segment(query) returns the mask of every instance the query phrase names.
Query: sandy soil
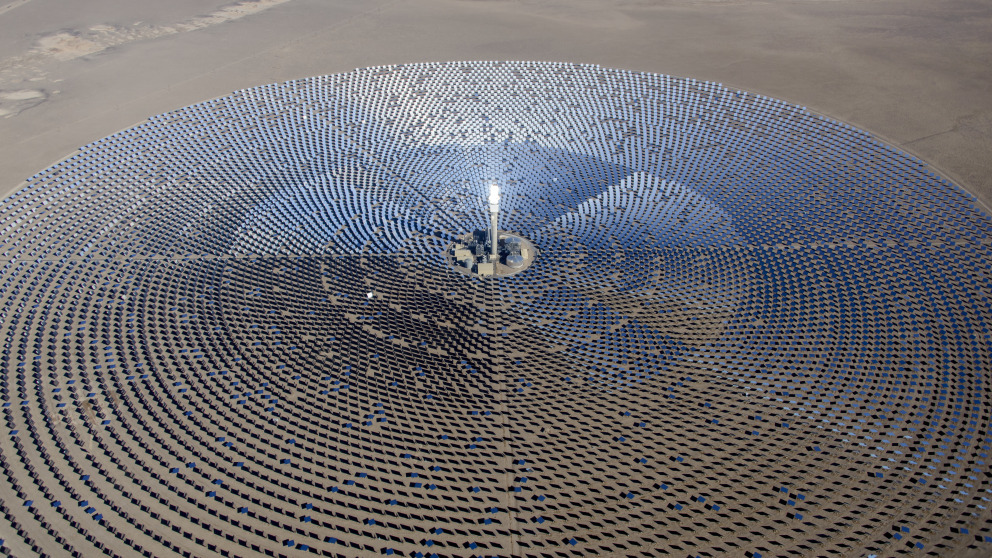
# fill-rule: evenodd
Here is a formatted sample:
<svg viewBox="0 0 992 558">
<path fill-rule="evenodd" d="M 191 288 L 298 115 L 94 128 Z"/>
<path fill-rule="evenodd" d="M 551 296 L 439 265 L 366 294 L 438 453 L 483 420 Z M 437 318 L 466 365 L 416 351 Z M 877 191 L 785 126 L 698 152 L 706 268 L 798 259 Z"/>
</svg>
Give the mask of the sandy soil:
<svg viewBox="0 0 992 558">
<path fill-rule="evenodd" d="M 17 0 L 0 6 L 0 163 L 0 195 L 8 195 L 29 176 L 73 152 L 79 146 L 141 121 L 146 117 L 249 86 L 379 64 L 460 59 L 523 59 L 576 61 L 705 79 L 793 102 L 870 131 L 921 158 L 990 205 L 992 189 L 992 4 L 970 0 L 479 0 L 275 0 L 144 2 L 97 0 L 80 5 L 52 0 Z"/>
<path fill-rule="evenodd" d="M 254 85 L 381 64 L 452 59 L 522 59 L 574 61 L 693 77 L 790 101 L 873 132 L 921 158 L 992 206 L 992 3 L 975 0 L 340 0 L 171 0 L 167 2 L 120 0 L 57 1 L 53 0 L 11 0 L 0 7 L 0 197 L 14 191 L 26 177 L 73 153 L 76 148 L 157 114 Z"/>
</svg>

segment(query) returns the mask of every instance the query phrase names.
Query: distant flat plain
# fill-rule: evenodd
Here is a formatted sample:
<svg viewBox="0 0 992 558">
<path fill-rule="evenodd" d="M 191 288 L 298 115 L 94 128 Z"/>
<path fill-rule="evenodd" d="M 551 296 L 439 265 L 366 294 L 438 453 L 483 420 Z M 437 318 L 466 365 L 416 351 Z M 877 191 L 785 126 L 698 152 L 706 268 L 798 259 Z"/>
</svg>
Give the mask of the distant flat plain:
<svg viewBox="0 0 992 558">
<path fill-rule="evenodd" d="M 863 129 L 931 164 L 938 171 L 992 207 L 992 3 L 980 0 L 339 0 L 172 0 L 165 2 L 122 0 L 17 0 L 0 5 L 0 196 L 8 196 L 31 175 L 72 154 L 80 146 L 158 114 L 247 87 L 375 65 L 452 60 L 547 60 L 585 63 L 696 78 L 788 101 Z"/>
</svg>

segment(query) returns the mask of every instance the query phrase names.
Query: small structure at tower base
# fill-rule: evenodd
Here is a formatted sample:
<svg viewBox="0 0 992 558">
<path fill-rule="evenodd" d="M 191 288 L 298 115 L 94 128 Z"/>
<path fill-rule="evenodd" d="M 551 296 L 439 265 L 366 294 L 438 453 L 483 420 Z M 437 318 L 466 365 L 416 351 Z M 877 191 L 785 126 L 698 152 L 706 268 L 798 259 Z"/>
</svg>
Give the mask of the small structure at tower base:
<svg viewBox="0 0 992 558">
<path fill-rule="evenodd" d="M 446 255 L 450 265 L 461 273 L 481 277 L 499 277 L 513 275 L 529 268 L 538 252 L 531 242 L 522 236 L 511 232 L 499 231 L 495 259 L 492 255 L 491 236 L 489 231 L 477 230 L 461 237 L 447 249 Z"/>
</svg>

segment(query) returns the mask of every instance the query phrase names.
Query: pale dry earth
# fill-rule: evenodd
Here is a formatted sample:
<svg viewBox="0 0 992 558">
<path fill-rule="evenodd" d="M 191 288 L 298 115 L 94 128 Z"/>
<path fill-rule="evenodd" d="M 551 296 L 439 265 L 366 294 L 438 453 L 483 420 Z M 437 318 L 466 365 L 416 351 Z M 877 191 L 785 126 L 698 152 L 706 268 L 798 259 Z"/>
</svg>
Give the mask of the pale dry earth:
<svg viewBox="0 0 992 558">
<path fill-rule="evenodd" d="M 256 85 L 383 64 L 453 60 L 560 60 L 691 77 L 786 100 L 873 133 L 923 160 L 992 207 L 992 2 L 973 0 L 334 0 L 265 0 L 234 2 L 223 0 L 172 0 L 165 2 L 122 0 L 15 0 L 0 5 L 0 197 L 15 191 L 27 177 L 74 153 L 77 148 L 157 114 Z"/>
<path fill-rule="evenodd" d="M 869 131 L 924 160 L 990 205 L 992 192 L 992 3 L 974 0 L 342 0 L 277 0 L 140 2 L 105 0 L 78 3 L 53 0 L 15 0 L 0 7 L 0 195 L 10 194 L 27 178 L 90 142 L 157 114 L 250 86 L 383 64 L 464 59 L 521 59 L 571 61 L 691 77 L 786 100 Z"/>
</svg>

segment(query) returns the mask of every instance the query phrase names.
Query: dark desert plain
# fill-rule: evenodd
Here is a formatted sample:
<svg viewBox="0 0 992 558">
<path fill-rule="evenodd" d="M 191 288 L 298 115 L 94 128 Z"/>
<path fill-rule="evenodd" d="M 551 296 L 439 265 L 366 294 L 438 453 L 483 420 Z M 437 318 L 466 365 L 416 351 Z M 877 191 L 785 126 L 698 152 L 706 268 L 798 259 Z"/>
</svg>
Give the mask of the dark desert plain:
<svg viewBox="0 0 992 558">
<path fill-rule="evenodd" d="M 26 178 L 74 152 L 80 146 L 164 112 L 256 85 L 377 65 L 450 60 L 530 60 L 578 62 L 706 80 L 788 101 L 863 129 L 925 161 L 988 205 L 992 202 L 992 2 L 962 0 L 470 0 L 264 0 L 240 2 L 178 0 L 169 2 L 16 0 L 0 8 L 0 196 L 16 190 Z"/>
<path fill-rule="evenodd" d="M 874 134 L 882 141 L 915 156 L 971 194 L 986 208 L 992 207 L 992 0 L 253 0 L 234 2 L 227 0 L 0 0 L 0 197 L 6 197 L 24 185 L 27 178 L 77 152 L 78 148 L 156 115 L 259 85 L 380 65 L 459 60 L 520 60 L 573 62 L 692 78 L 785 101 Z M 987 555 L 989 544 L 954 555 L 973 558 Z M 5 478 L 0 484 L 0 499 L 16 500 Z"/>
</svg>

